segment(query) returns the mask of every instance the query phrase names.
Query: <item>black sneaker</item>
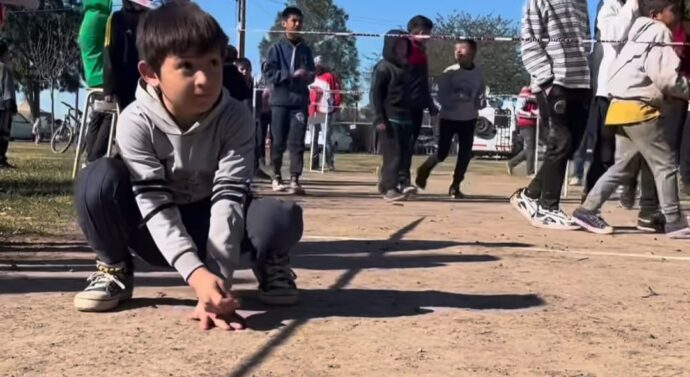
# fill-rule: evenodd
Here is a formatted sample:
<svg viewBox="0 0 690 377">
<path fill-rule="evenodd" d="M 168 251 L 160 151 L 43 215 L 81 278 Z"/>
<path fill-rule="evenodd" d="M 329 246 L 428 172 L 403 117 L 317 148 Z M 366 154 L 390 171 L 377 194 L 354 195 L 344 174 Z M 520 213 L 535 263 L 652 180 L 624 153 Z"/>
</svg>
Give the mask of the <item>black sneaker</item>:
<svg viewBox="0 0 690 377">
<path fill-rule="evenodd" d="M 133 273 L 127 272 L 121 267 L 115 267 L 100 263 L 97 266 L 98 271 L 92 274 L 88 279 L 89 285 L 81 292 L 74 297 L 74 304 L 76 309 L 80 311 L 91 312 L 102 312 L 114 309 L 122 302 L 132 297 L 134 281 Z"/>
<path fill-rule="evenodd" d="M 653 233 L 665 233 L 666 217 L 661 213 L 657 212 L 649 216 L 639 216 L 638 219 L 636 228 L 641 231 Z"/>
<path fill-rule="evenodd" d="M 572 221 L 586 230 L 593 233 L 598 234 L 613 234 L 613 228 L 597 213 L 593 213 L 578 207 L 574 212 L 572 216 Z"/>
<path fill-rule="evenodd" d="M 294 305 L 298 300 L 299 293 L 295 283 L 296 275 L 290 266 L 290 261 L 288 256 L 283 256 L 279 257 L 272 257 L 266 260 L 263 266 L 253 269 L 259 281 L 259 300 L 265 304 L 270 305 Z"/>
<path fill-rule="evenodd" d="M 8 162 L 6 161 L 1 161 L 0 164 L 0 169 L 15 169 L 16 167 Z"/>
<path fill-rule="evenodd" d="M 292 195 L 305 195 L 305 191 L 299 182 L 298 178 L 293 178 L 290 182 L 288 189 L 288 193 Z"/>
<path fill-rule="evenodd" d="M 457 199 L 455 200 L 461 199 L 465 199 L 465 195 L 461 192 L 459 186 L 451 185 L 449 189 L 449 193 L 447 194 L 453 199 Z"/>
<path fill-rule="evenodd" d="M 403 201 L 407 199 L 407 196 L 403 193 L 397 189 L 391 189 L 386 192 L 383 197 L 387 202 L 394 202 Z"/>
</svg>

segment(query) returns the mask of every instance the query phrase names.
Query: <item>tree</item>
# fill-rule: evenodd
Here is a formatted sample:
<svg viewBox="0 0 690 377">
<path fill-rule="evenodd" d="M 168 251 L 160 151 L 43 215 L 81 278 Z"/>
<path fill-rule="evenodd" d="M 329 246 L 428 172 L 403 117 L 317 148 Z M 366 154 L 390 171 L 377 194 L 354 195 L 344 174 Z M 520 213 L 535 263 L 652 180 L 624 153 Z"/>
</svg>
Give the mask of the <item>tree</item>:
<svg viewBox="0 0 690 377">
<path fill-rule="evenodd" d="M 302 37 L 312 49 L 314 56 L 320 55 L 325 57 L 330 64 L 332 71 L 337 74 L 342 83 L 343 90 L 359 90 L 359 58 L 354 38 L 349 38 L 329 36 L 305 35 Z M 305 16 L 303 30 L 331 31 L 348 32 L 346 25 L 349 16 L 343 9 L 335 5 L 332 0 L 289 0 L 287 5 L 296 6 L 301 9 Z M 260 56 L 265 57 L 270 46 L 283 35 L 276 33 L 272 33 L 265 36 L 259 44 Z M 279 13 L 271 30 L 282 30 L 281 23 L 282 19 Z M 343 96 L 346 104 L 351 104 L 356 100 L 351 96 Z"/>
<path fill-rule="evenodd" d="M 522 87 L 529 84 L 529 75 L 524 69 L 520 56 L 519 43 L 486 41 L 479 41 L 479 51 L 476 62 L 482 69 L 492 93 L 511 94 L 517 94 Z M 492 15 L 476 16 L 463 12 L 454 11 L 447 15 L 438 15 L 435 22 L 434 33 L 441 35 L 453 35 L 477 37 L 486 36 L 510 36 L 519 35 L 519 27 L 515 21 Z M 429 51 L 430 73 L 432 80 L 440 75 L 446 67 L 454 62 L 454 55 L 453 42 L 441 40 L 431 40 L 428 47 Z"/>
<path fill-rule="evenodd" d="M 38 117 L 40 109 L 40 91 L 49 88 L 74 92 L 79 89 L 79 80 L 81 73 L 81 61 L 79 57 L 79 49 L 76 41 L 81 20 L 80 3 L 74 0 L 41 0 L 37 11 L 10 13 L 2 32 L 2 37 L 9 42 L 12 64 L 17 76 L 17 81 L 23 91 L 31 109 L 32 117 Z"/>
</svg>

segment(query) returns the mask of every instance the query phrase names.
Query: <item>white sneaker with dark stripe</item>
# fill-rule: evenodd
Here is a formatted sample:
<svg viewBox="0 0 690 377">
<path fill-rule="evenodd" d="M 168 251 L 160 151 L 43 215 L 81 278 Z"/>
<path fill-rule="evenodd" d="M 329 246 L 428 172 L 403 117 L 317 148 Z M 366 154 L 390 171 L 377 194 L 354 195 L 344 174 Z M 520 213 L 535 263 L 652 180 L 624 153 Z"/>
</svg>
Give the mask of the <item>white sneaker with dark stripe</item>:
<svg viewBox="0 0 690 377">
<path fill-rule="evenodd" d="M 114 309 L 122 302 L 132 297 L 134 281 L 133 274 L 125 272 L 123 268 L 112 267 L 98 263 L 98 271 L 92 274 L 88 279 L 89 285 L 75 296 L 74 301 L 75 308 L 80 311 L 91 312 L 102 312 Z"/>
<path fill-rule="evenodd" d="M 536 227 L 545 229 L 558 230 L 576 230 L 580 229 L 580 226 L 574 223 L 571 218 L 560 209 L 552 210 L 546 209 L 538 205 L 538 208 L 533 218 L 531 224 Z"/>
<path fill-rule="evenodd" d="M 538 203 L 537 199 L 530 198 L 525 194 L 526 188 L 521 188 L 514 193 L 510 198 L 510 202 L 513 207 L 526 219 L 531 222 L 538 209 Z"/>
</svg>

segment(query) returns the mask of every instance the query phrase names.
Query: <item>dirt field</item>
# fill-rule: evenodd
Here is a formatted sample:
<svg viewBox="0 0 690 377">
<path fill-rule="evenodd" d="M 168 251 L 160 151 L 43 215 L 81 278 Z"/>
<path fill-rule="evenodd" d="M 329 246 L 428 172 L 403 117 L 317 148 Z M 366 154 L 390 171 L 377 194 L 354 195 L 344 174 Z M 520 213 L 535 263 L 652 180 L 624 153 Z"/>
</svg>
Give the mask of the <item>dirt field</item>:
<svg viewBox="0 0 690 377">
<path fill-rule="evenodd" d="M 430 188 L 415 201 L 399 205 L 386 204 L 375 194 L 373 173 L 310 174 L 305 180 L 310 195 L 302 200 L 306 217 L 305 236 L 293 259 L 301 292 L 301 304 L 290 308 L 266 308 L 257 302 L 254 277 L 246 269 L 235 275 L 250 329 L 236 334 L 217 331 L 201 332 L 186 316 L 194 304 L 192 293 L 173 272 L 139 269 L 135 299 L 116 312 L 105 314 L 83 314 L 72 309 L 72 297 L 93 270 L 93 257 L 77 234 L 57 239 L 23 239 L 0 246 L 0 317 L 2 321 L 0 376 L 539 376 L 690 376 L 690 243 L 635 232 L 636 213 L 617 208 L 613 201 L 605 209 L 605 217 L 614 225 L 623 227 L 615 236 L 597 236 L 581 232 L 545 232 L 530 227 L 508 205 L 507 196 L 528 180 L 505 176 L 502 162 L 474 161 L 464 189 L 470 199 L 456 202 L 446 199 L 448 169 L 432 177 Z M 565 208 L 572 210 L 580 194 L 573 192 Z"/>
</svg>

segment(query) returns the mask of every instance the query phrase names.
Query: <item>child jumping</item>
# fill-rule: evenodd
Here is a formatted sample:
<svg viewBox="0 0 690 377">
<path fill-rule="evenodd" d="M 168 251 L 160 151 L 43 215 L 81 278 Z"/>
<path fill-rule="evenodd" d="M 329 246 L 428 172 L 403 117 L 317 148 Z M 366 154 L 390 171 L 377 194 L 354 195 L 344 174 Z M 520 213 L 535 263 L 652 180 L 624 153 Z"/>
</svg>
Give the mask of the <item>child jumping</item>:
<svg viewBox="0 0 690 377">
<path fill-rule="evenodd" d="M 231 97 L 222 87 L 223 56 L 228 40 L 216 20 L 191 2 L 171 2 L 147 14 L 140 23 L 137 44 L 142 61 L 139 66 L 142 79 L 138 84 L 135 101 L 122 112 L 118 122 L 117 143 L 121 154 L 118 159 L 102 158 L 82 170 L 77 178 L 74 200 L 79 224 L 97 259 L 97 272 L 90 277 L 88 287 L 74 297 L 77 310 L 97 312 L 111 310 L 132 296 L 134 271 L 132 252 L 150 264 L 174 267 L 195 292 L 199 302 L 193 314 L 204 329 L 216 326 L 225 329 L 242 328 L 242 320 L 235 314 L 238 304 L 230 290 L 233 274 L 243 253 L 251 253 L 254 272 L 259 282 L 259 299 L 269 304 L 290 304 L 296 302 L 298 293 L 289 263 L 289 251 L 301 238 L 303 227 L 302 210 L 296 204 L 267 199 L 252 199 L 250 184 L 254 169 L 254 123 L 246 106 Z"/>
<path fill-rule="evenodd" d="M 410 77 L 407 65 L 411 47 L 410 39 L 399 36 L 407 33 L 401 30 L 390 30 L 384 40 L 383 59 L 376 64 L 373 70 L 371 94 L 371 100 L 375 113 L 374 124 L 378 133 L 379 148 L 383 156 L 383 163 L 380 169 L 379 191 L 387 202 L 406 200 L 407 196 L 402 190 L 406 187 L 404 183 L 402 188 L 399 178 L 400 166 L 412 146 L 410 142 L 414 131 L 414 124 L 410 107 L 411 100 L 410 91 Z"/>
<path fill-rule="evenodd" d="M 478 110 L 486 106 L 486 86 L 482 71 L 473 63 L 477 52 L 477 43 L 473 40 L 465 40 L 455 44 L 455 58 L 457 63 L 446 68 L 443 74 L 439 79 L 437 99 L 441 106 L 439 126 L 440 126 L 438 147 L 436 155 L 430 157 L 417 169 L 416 185 L 420 188 L 425 189 L 429 175 L 437 164 L 444 161 L 448 155 L 454 136 L 457 135 L 459 145 L 457 159 L 452 181 L 448 194 L 452 199 L 460 199 L 465 198 L 460 187 L 472 156 L 472 150 L 475 128 L 478 116 Z"/>
<path fill-rule="evenodd" d="M 640 6 L 641 15 L 632 26 L 628 36 L 628 41 L 612 65 L 608 85 L 612 99 L 606 118 L 606 126 L 617 128 L 617 147 L 620 157 L 613 166 L 606 171 L 589 193 L 583 205 L 573 213 L 574 221 L 588 231 L 600 234 L 610 234 L 614 230 L 599 215 L 600 208 L 620 184 L 630 180 L 634 173 L 627 167 L 641 155 L 650 168 L 654 176 L 662 212 L 666 218 L 665 232 L 671 238 L 690 238 L 688 223 L 680 208 L 675 155 L 665 136 L 662 121 L 662 109 L 669 98 L 680 98 L 687 102 L 690 95 L 688 80 L 679 74 L 680 60 L 673 47 L 665 44 L 673 42 L 671 29 L 679 20 L 677 2 L 673 0 L 642 0 Z"/>
</svg>

